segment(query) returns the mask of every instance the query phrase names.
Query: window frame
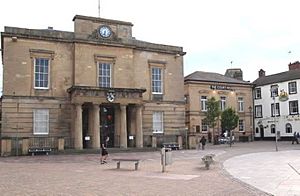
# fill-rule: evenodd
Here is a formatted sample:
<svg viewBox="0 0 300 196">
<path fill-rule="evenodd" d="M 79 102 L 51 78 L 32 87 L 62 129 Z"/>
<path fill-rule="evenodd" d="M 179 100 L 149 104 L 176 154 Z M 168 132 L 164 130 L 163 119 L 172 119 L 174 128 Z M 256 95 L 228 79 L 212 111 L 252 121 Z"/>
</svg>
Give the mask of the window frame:
<svg viewBox="0 0 300 196">
<path fill-rule="evenodd" d="M 278 89 L 279 91 L 279 86 L 277 85 L 271 85 L 270 90 L 271 88 L 270 93 L 271 98 L 276 97 L 278 97 L 279 94 Z M 275 96 L 272 95 L 275 94 Z"/>
<path fill-rule="evenodd" d="M 286 133 L 293 133 L 292 126 L 290 123 L 286 123 L 285 128 Z M 290 129 L 290 132 L 288 132 L 288 129 Z M 288 128 L 288 126 L 289 126 L 289 127 Z"/>
<path fill-rule="evenodd" d="M 208 100 L 207 96 L 200 96 L 200 100 L 201 108 L 200 107 L 201 111 L 206 112 L 207 110 L 207 106 Z M 203 98 L 204 97 L 206 98 Z"/>
<path fill-rule="evenodd" d="M 295 81 L 293 82 L 289 82 L 288 84 L 288 88 L 289 94 L 297 94 L 297 82 Z M 294 84 L 295 84 L 294 89 L 294 91 L 291 91 L 291 87 L 292 89 L 291 85 Z"/>
<path fill-rule="evenodd" d="M 275 103 L 275 112 L 274 109 L 274 103 L 271 103 L 271 117 L 278 116 L 280 116 L 280 104 L 279 103 Z"/>
<path fill-rule="evenodd" d="M 46 90 L 50 88 L 50 66 L 51 58 L 47 57 L 34 57 L 33 61 L 34 69 L 34 77 L 33 81 L 34 85 L 33 84 L 35 90 L 36 89 Z M 43 60 L 48 62 L 48 68 L 47 73 L 43 72 L 37 72 L 36 71 L 37 60 Z M 39 75 L 39 78 L 42 74 L 45 75 L 47 74 L 47 86 L 36 86 L 36 74 L 37 74 L 39 73 L 38 77 Z M 42 82 L 44 82 L 43 80 Z"/>
<path fill-rule="evenodd" d="M 97 83 L 98 87 L 109 88 L 113 87 L 112 86 L 112 69 L 113 63 L 109 62 L 99 61 L 97 63 L 98 67 L 97 65 Z M 106 70 L 109 70 L 109 76 L 105 75 L 106 74 L 102 75 L 100 74 L 105 73 Z M 101 65 L 102 66 L 109 66 L 109 69 L 106 68 L 102 69 Z M 103 80 L 108 78 L 109 79 L 109 83 L 106 81 Z M 103 69 L 105 71 L 102 71 Z M 103 85 L 104 84 L 106 85 Z"/>
<path fill-rule="evenodd" d="M 255 99 L 261 99 L 262 97 L 261 92 L 261 88 L 255 88 Z M 259 93 L 258 94 L 258 92 L 259 92 Z M 259 96 L 258 97 L 258 95 L 259 95 Z"/>
<path fill-rule="evenodd" d="M 162 111 L 153 111 L 152 116 L 152 127 L 153 133 L 164 133 L 164 112 Z M 158 118 L 154 117 L 157 115 L 159 115 L 159 119 L 159 121 L 156 121 Z M 160 126 L 161 130 L 154 129 L 157 127 Z"/>
<path fill-rule="evenodd" d="M 164 77 L 163 74 L 163 68 L 158 66 L 151 66 L 151 93 L 153 94 L 157 94 L 162 95 L 163 93 L 164 88 L 163 87 L 164 83 L 163 78 Z M 153 74 L 153 70 L 159 70 L 160 72 L 160 76 L 159 74 L 160 80 L 154 80 L 154 78 L 153 78 L 155 74 L 154 72 Z M 154 82 L 160 82 L 160 86 L 158 87 L 154 85 Z M 159 88 L 160 91 L 153 91 L 157 89 L 154 88 Z"/>
<path fill-rule="evenodd" d="M 33 112 L 33 135 L 47 135 L 49 134 L 50 120 L 49 122 L 50 118 L 49 109 L 34 109 Z M 37 131 L 37 129 L 42 128 L 38 126 L 40 125 L 38 124 L 43 124 L 41 123 L 45 123 L 46 132 Z M 47 118 L 40 120 L 39 118 L 43 115 Z M 45 112 L 46 114 L 42 114 L 40 113 Z M 41 121 L 38 121 L 39 120 Z"/>
<path fill-rule="evenodd" d="M 276 125 L 275 124 L 271 124 L 270 127 L 270 132 L 271 134 L 275 134 L 276 132 Z"/>
<path fill-rule="evenodd" d="M 294 101 L 289 101 L 289 115 L 295 115 L 299 114 L 299 107 L 298 100 L 292 100 Z M 296 112 L 292 112 L 291 109 L 291 105 L 292 103 L 296 103 L 296 107 L 297 111 Z"/>
<path fill-rule="evenodd" d="M 201 133 L 208 133 L 209 129 L 209 127 L 207 123 L 203 120 L 201 120 Z"/>
<path fill-rule="evenodd" d="M 244 98 L 242 97 L 238 97 L 238 112 L 244 112 Z"/>
<path fill-rule="evenodd" d="M 245 132 L 245 124 L 244 119 L 239 119 L 238 124 L 239 128 L 239 132 Z"/>
<path fill-rule="evenodd" d="M 221 96 L 220 99 L 220 110 L 223 111 L 226 109 L 226 97 L 225 96 Z"/>
<path fill-rule="evenodd" d="M 255 105 L 254 109 L 255 113 L 253 114 L 255 114 L 255 118 L 262 118 L 263 116 L 263 110 L 262 105 Z M 260 108 L 260 116 L 256 115 L 258 114 L 258 110 L 256 109 Z"/>
</svg>

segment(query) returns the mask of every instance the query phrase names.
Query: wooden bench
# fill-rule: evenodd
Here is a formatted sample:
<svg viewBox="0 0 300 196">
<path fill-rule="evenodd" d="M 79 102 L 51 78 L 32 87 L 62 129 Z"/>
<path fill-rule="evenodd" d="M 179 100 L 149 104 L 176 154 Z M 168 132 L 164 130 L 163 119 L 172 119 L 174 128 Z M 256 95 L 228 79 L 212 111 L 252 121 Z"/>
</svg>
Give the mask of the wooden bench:
<svg viewBox="0 0 300 196">
<path fill-rule="evenodd" d="M 140 159 L 136 159 L 126 158 L 115 158 L 117 159 L 112 159 L 112 160 L 117 162 L 117 169 L 120 169 L 120 163 L 123 162 L 134 162 L 135 164 L 135 170 L 138 170 L 138 167 Z"/>
<path fill-rule="evenodd" d="M 31 153 L 32 157 L 33 156 L 36 154 L 41 153 L 45 153 L 46 155 L 50 155 L 48 154 L 53 150 L 49 147 L 31 147 L 28 149 L 28 153 Z"/>
</svg>

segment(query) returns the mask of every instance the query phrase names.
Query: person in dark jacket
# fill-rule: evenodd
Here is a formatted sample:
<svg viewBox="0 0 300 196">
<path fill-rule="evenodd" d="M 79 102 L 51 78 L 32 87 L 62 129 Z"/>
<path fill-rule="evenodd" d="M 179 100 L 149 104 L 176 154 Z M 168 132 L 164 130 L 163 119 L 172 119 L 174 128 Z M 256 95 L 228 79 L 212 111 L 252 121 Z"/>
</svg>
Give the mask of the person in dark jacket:
<svg viewBox="0 0 300 196">
<path fill-rule="evenodd" d="M 295 131 L 292 139 L 292 143 L 293 145 L 295 141 L 298 145 L 299 144 L 297 136 L 297 133 Z"/>
<path fill-rule="evenodd" d="M 203 135 L 200 141 L 200 142 L 202 146 L 202 150 L 206 149 L 205 148 L 206 143 L 206 139 Z"/>
</svg>

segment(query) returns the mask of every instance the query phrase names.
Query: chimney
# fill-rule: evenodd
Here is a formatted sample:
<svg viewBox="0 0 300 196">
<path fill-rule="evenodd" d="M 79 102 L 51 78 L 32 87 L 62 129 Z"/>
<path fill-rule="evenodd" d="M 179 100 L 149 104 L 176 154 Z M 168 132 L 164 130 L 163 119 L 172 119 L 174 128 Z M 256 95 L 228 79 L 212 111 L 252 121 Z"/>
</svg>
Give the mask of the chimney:
<svg viewBox="0 0 300 196">
<path fill-rule="evenodd" d="M 289 66 L 289 70 L 293 70 L 300 69 L 300 62 L 298 61 L 293 62 L 295 63 L 291 63 L 287 66 Z"/>
<path fill-rule="evenodd" d="M 265 71 L 262 69 L 260 69 L 259 72 L 259 78 L 262 77 L 266 76 L 265 75 Z"/>
</svg>

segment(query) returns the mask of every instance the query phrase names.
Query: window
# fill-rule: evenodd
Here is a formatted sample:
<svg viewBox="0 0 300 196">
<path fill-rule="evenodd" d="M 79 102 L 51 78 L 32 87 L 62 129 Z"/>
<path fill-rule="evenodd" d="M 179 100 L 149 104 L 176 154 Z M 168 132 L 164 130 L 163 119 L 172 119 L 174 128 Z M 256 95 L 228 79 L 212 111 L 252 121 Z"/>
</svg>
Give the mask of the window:
<svg viewBox="0 0 300 196">
<path fill-rule="evenodd" d="M 239 120 L 238 124 L 239 122 L 239 131 L 242 132 L 244 131 L 244 120 Z"/>
<path fill-rule="evenodd" d="M 275 124 L 273 124 L 270 126 L 271 132 L 271 134 L 275 134 L 276 129 Z"/>
<path fill-rule="evenodd" d="M 207 101 L 207 96 L 201 96 L 201 111 L 207 111 L 207 103 L 208 99 Z"/>
<path fill-rule="evenodd" d="M 98 71 L 98 82 L 99 87 L 111 87 L 111 64 L 109 63 L 99 63 L 98 66 L 99 66 Z"/>
<path fill-rule="evenodd" d="M 244 102 L 243 97 L 238 97 L 238 111 L 240 112 L 244 112 Z"/>
<path fill-rule="evenodd" d="M 221 111 L 224 111 L 226 107 L 226 97 L 221 96 L 221 100 L 220 105 Z"/>
<path fill-rule="evenodd" d="M 207 123 L 203 120 L 201 122 L 201 131 L 203 132 L 207 132 L 209 127 Z"/>
<path fill-rule="evenodd" d="M 259 105 L 255 106 L 255 117 L 258 118 L 262 118 L 263 117 L 262 114 L 262 105 Z"/>
<path fill-rule="evenodd" d="M 287 123 L 286 126 L 286 133 L 292 133 L 292 125 L 289 123 Z"/>
<path fill-rule="evenodd" d="M 290 115 L 298 114 L 299 112 L 298 105 L 298 101 L 289 101 L 289 111 Z"/>
<path fill-rule="evenodd" d="M 196 125 L 196 132 L 199 133 L 200 133 L 200 125 Z"/>
<path fill-rule="evenodd" d="M 276 112 L 276 116 L 280 116 L 280 110 L 279 103 L 276 103 L 276 109 L 274 112 L 274 104 L 275 103 L 271 104 L 271 116 L 274 117 L 275 116 L 275 112 Z"/>
<path fill-rule="evenodd" d="M 45 58 L 35 58 L 34 61 L 34 87 L 38 89 L 48 89 L 49 87 L 49 59 Z"/>
<path fill-rule="evenodd" d="M 278 95 L 278 85 L 271 85 L 271 97 L 277 97 Z"/>
<path fill-rule="evenodd" d="M 256 88 L 255 91 L 255 99 L 261 99 L 262 98 L 261 95 L 261 88 Z"/>
<path fill-rule="evenodd" d="M 163 133 L 163 112 L 153 112 L 153 132 L 156 133 Z"/>
<path fill-rule="evenodd" d="M 297 92 L 297 83 L 295 82 L 289 82 L 288 85 L 289 94 L 296 94 Z"/>
<path fill-rule="evenodd" d="M 33 111 L 33 134 L 48 134 L 49 132 L 49 110 L 47 109 L 37 109 Z"/>
<path fill-rule="evenodd" d="M 162 78 L 162 68 L 154 67 L 152 67 L 152 72 L 151 76 L 152 82 L 152 94 L 162 94 L 163 91 L 162 86 L 163 83 Z"/>
</svg>

